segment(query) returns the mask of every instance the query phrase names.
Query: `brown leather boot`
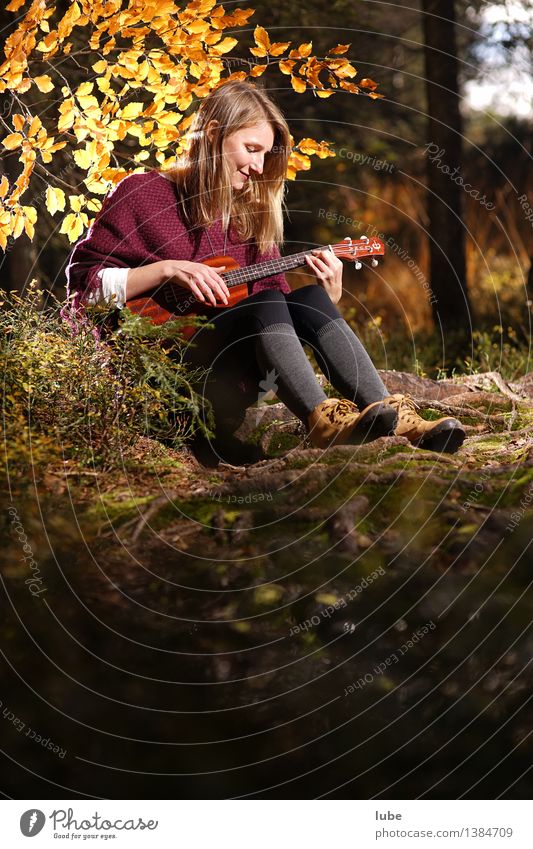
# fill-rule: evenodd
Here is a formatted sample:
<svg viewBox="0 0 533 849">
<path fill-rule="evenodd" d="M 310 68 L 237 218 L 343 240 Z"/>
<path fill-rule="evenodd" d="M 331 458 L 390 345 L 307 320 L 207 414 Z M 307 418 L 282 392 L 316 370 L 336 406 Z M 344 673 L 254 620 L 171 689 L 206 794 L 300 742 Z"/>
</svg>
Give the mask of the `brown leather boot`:
<svg viewBox="0 0 533 849">
<path fill-rule="evenodd" d="M 391 406 L 381 401 L 373 403 L 360 412 L 356 404 L 345 399 L 328 398 L 319 404 L 308 417 L 309 439 L 314 447 L 323 448 L 340 444 L 358 444 L 375 439 L 381 436 L 392 435 L 397 422 L 397 413 Z"/>
<path fill-rule="evenodd" d="M 398 422 L 395 432 L 396 436 L 403 436 L 416 446 L 430 450 L 453 453 L 462 445 L 466 435 L 461 423 L 453 417 L 445 417 L 431 421 L 424 420 L 416 413 L 417 407 L 410 395 L 395 394 L 384 399 L 384 403 L 388 404 L 398 412 Z"/>
</svg>

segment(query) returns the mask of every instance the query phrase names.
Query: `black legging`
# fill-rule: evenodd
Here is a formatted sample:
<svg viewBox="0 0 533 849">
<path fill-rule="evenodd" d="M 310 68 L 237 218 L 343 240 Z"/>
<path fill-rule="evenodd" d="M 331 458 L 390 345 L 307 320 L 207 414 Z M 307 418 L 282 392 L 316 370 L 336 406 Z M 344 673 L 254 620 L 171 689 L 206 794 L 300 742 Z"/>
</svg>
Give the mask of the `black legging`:
<svg viewBox="0 0 533 849">
<path fill-rule="evenodd" d="M 362 407 L 386 396 L 386 390 L 363 346 L 345 322 L 323 287 L 313 284 L 286 295 L 277 290 L 264 290 L 243 300 L 233 307 L 225 309 L 206 309 L 206 315 L 215 328 L 199 330 L 184 354 L 185 363 L 210 368 L 208 378 L 198 389 L 212 404 L 218 431 L 234 431 L 242 421 L 246 408 L 258 400 L 262 392 L 269 388 L 268 366 L 258 344 L 270 327 L 278 331 L 281 324 L 293 328 L 301 344 L 292 349 L 291 361 L 283 361 L 283 336 L 279 336 L 275 358 L 276 378 L 275 392 L 288 408 L 304 421 L 319 401 L 326 397 L 312 374 L 310 383 L 305 372 L 308 361 L 302 346 L 306 344 L 312 348 L 319 366 L 336 390 Z M 305 386 L 296 393 L 283 376 L 291 374 L 298 364 L 303 369 Z M 330 337 L 327 347 L 321 340 L 325 340 L 324 330 Z M 294 363 L 302 357 L 307 361 Z"/>
</svg>

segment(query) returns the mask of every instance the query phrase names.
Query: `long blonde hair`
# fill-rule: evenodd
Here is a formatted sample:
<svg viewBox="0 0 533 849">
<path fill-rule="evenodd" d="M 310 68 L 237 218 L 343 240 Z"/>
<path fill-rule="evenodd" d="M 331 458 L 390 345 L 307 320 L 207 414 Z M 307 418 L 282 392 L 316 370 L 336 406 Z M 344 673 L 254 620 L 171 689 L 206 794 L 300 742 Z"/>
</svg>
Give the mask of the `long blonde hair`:
<svg viewBox="0 0 533 849">
<path fill-rule="evenodd" d="M 231 223 L 242 241 L 254 239 L 260 251 L 264 252 L 283 242 L 283 201 L 285 178 L 291 143 L 289 128 L 281 112 L 265 91 L 247 82 L 233 81 L 216 88 L 200 104 L 187 135 L 188 147 L 178 160 L 176 166 L 166 173 L 174 180 L 179 190 L 182 213 L 187 225 L 193 230 L 212 224 L 215 219 L 220 219 L 224 231 Z M 231 176 L 222 152 L 224 138 L 241 129 L 257 125 L 266 121 L 274 132 L 273 150 L 265 154 L 263 172 L 247 182 L 243 188 L 235 192 L 231 185 Z M 209 139 L 206 130 L 212 120 L 216 124 Z"/>
</svg>

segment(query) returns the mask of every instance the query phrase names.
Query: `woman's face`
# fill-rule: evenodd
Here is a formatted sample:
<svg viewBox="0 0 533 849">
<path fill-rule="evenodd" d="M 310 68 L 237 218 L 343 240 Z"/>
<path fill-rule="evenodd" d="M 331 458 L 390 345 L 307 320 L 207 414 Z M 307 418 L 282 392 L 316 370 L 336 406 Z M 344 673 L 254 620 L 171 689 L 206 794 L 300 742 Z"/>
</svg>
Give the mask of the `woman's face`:
<svg viewBox="0 0 533 849">
<path fill-rule="evenodd" d="M 266 122 L 241 129 L 227 136 L 224 140 L 222 149 L 231 174 L 231 184 L 234 189 L 242 189 L 250 179 L 257 175 L 262 174 L 265 154 L 271 151 L 274 141 L 274 133 L 272 127 Z"/>
</svg>

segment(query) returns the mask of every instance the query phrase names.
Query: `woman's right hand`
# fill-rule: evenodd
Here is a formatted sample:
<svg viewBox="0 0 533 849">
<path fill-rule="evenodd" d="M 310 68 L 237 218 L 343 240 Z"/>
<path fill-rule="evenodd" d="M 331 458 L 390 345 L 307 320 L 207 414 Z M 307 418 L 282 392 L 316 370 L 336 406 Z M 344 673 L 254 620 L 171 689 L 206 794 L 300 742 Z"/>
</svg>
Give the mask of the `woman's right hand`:
<svg viewBox="0 0 533 849">
<path fill-rule="evenodd" d="M 161 263 L 163 280 L 176 284 L 191 291 L 200 302 L 210 302 L 213 306 L 217 306 L 217 299 L 227 305 L 230 297 L 229 289 L 220 274 L 213 268 L 204 264 L 185 260 L 166 260 Z M 220 266 L 217 271 L 222 271 L 226 266 Z"/>
</svg>

